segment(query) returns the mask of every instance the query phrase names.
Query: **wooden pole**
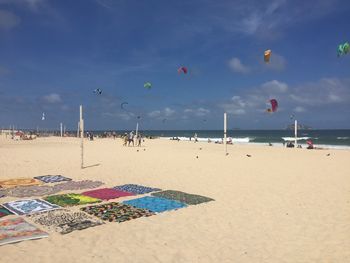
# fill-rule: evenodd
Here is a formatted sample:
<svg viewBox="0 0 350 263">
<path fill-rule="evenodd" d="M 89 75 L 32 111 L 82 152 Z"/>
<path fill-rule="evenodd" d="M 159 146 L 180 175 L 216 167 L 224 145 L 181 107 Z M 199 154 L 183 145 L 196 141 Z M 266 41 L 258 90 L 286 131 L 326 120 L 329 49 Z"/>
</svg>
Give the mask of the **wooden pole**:
<svg viewBox="0 0 350 263">
<path fill-rule="evenodd" d="M 297 120 L 296 119 L 294 124 L 295 126 L 294 133 L 295 131 L 295 147 L 297 147 Z"/>
<path fill-rule="evenodd" d="M 227 115 L 225 111 L 224 116 L 224 141 L 225 151 L 225 155 L 227 155 Z"/>
<path fill-rule="evenodd" d="M 84 127 L 83 112 L 83 108 L 81 104 L 80 106 L 80 129 L 81 145 L 81 169 L 85 168 L 84 167 Z"/>
<path fill-rule="evenodd" d="M 60 136 L 63 137 L 63 134 L 62 127 L 63 129 L 62 125 L 64 124 L 60 123 Z"/>
</svg>

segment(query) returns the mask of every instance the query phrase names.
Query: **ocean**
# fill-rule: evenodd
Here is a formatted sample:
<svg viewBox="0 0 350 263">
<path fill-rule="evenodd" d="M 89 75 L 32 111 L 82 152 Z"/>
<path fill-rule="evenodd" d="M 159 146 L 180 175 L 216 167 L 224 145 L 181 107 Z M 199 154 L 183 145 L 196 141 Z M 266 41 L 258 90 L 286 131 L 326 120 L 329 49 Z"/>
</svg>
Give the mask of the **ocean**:
<svg viewBox="0 0 350 263">
<path fill-rule="evenodd" d="M 285 141 L 289 139 L 294 139 L 294 130 L 227 130 L 227 138 L 231 137 L 234 143 L 251 144 L 251 143 L 264 144 L 272 143 L 273 144 L 282 146 Z M 312 140 L 315 146 L 344 149 L 350 149 L 350 129 L 339 129 L 335 130 L 298 130 L 298 136 L 300 145 L 306 144 L 306 140 Z M 197 133 L 198 140 L 207 142 L 208 138 L 213 142 L 221 140 L 223 137 L 223 131 L 217 130 L 148 130 L 142 131 L 140 131 L 143 135 L 148 136 L 161 137 L 165 139 L 169 139 L 173 137 L 178 137 L 182 140 L 186 140 L 193 139 L 195 133 Z"/>
</svg>

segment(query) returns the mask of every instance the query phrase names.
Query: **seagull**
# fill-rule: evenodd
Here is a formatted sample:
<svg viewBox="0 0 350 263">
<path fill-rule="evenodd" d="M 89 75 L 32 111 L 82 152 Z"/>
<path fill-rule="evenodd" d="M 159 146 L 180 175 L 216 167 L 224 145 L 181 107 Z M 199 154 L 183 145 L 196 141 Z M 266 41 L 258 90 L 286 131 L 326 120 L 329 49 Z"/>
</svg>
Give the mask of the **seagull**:
<svg viewBox="0 0 350 263">
<path fill-rule="evenodd" d="M 252 156 L 248 154 L 245 156 L 250 157 Z"/>
</svg>

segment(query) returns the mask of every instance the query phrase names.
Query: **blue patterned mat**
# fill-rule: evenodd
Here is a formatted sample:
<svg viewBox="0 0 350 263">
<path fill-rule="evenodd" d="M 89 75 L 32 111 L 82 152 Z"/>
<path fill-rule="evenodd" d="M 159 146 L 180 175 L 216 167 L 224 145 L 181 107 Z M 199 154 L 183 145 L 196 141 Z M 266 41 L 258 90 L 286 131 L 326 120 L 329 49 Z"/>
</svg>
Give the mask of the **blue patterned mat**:
<svg viewBox="0 0 350 263">
<path fill-rule="evenodd" d="M 144 194 L 156 191 L 161 191 L 161 189 L 157 188 L 148 187 L 135 184 L 127 184 L 123 185 L 114 187 L 114 189 L 123 191 L 135 194 L 135 195 Z"/>
<path fill-rule="evenodd" d="M 187 206 L 186 204 L 176 201 L 162 198 L 145 196 L 141 198 L 124 201 L 123 203 L 137 208 L 146 209 L 150 211 L 159 213 L 162 212 L 182 208 Z"/>
<path fill-rule="evenodd" d="M 47 175 L 43 176 L 38 176 L 34 177 L 34 178 L 44 182 L 45 183 L 53 183 L 65 181 L 71 181 L 72 179 L 65 177 L 61 175 Z"/>
</svg>

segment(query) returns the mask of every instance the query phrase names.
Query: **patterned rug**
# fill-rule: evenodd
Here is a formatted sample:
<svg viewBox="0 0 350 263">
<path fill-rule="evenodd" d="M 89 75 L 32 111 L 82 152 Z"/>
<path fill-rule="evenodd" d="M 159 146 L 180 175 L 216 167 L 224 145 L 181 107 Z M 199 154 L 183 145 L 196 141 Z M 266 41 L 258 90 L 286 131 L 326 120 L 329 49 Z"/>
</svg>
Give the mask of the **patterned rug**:
<svg viewBox="0 0 350 263">
<path fill-rule="evenodd" d="M 0 218 L 8 215 L 13 214 L 13 213 L 9 211 L 9 210 L 2 206 L 0 206 Z"/>
<path fill-rule="evenodd" d="M 3 197 L 5 197 L 7 195 L 7 191 L 4 189 L 0 189 L 0 198 Z"/>
<path fill-rule="evenodd" d="M 177 201 L 162 198 L 145 196 L 141 198 L 124 201 L 123 204 L 126 204 L 138 208 L 150 210 L 150 211 L 159 213 L 161 212 L 182 208 L 187 206 L 187 205 Z"/>
<path fill-rule="evenodd" d="M 103 220 L 111 222 L 119 222 L 119 223 L 130 220 L 142 217 L 147 217 L 155 214 L 147 210 L 135 208 L 131 206 L 115 202 L 107 203 L 108 204 L 97 205 L 81 208 L 81 210 L 85 212 L 95 216 Z"/>
<path fill-rule="evenodd" d="M 7 194 L 8 196 L 17 197 L 25 197 L 40 196 L 49 195 L 57 193 L 57 189 L 55 189 L 51 186 L 21 186 L 23 187 L 18 187 L 9 189 L 7 190 Z"/>
<path fill-rule="evenodd" d="M 104 184 L 104 183 L 100 181 L 83 180 L 81 181 L 70 181 L 63 183 L 54 185 L 53 188 L 58 191 L 57 192 L 61 191 L 70 190 L 74 190 L 91 189 L 96 188 Z"/>
<path fill-rule="evenodd" d="M 11 188 L 19 186 L 23 186 L 38 185 L 42 184 L 41 182 L 35 179 L 31 178 L 18 178 L 16 179 L 1 180 L 0 183 L 0 187 L 5 188 Z"/>
<path fill-rule="evenodd" d="M 43 199 L 53 204 L 55 204 L 63 207 L 88 204 L 100 202 L 102 201 L 99 199 L 86 196 L 79 194 L 69 193 L 71 194 L 65 194 L 48 196 Z"/>
<path fill-rule="evenodd" d="M 35 213 L 40 212 L 47 211 L 59 208 L 61 208 L 58 206 L 39 199 L 33 199 L 29 200 L 20 200 L 9 202 L 1 205 L 6 208 L 10 211 L 18 215 L 22 215 Z"/>
<path fill-rule="evenodd" d="M 82 230 L 87 228 L 97 226 L 105 223 L 104 222 L 83 212 L 79 211 L 74 211 L 59 209 L 61 210 L 55 210 L 41 213 L 28 216 L 34 223 L 39 224 L 49 230 L 58 232 L 64 234 L 70 233 L 76 230 Z"/>
<path fill-rule="evenodd" d="M 136 195 L 144 194 L 156 191 L 161 191 L 161 189 L 149 187 L 139 185 L 135 184 L 124 184 L 126 185 L 117 186 L 112 188 L 119 190 L 132 193 Z"/>
<path fill-rule="evenodd" d="M 43 176 L 38 176 L 34 177 L 34 178 L 39 180 L 45 183 L 53 183 L 65 181 L 71 181 L 72 179 L 65 177 L 61 175 L 47 175 Z"/>
<path fill-rule="evenodd" d="M 47 233 L 28 223 L 23 219 L 21 218 L 15 218 L 13 219 L 9 219 L 0 221 L 0 245 L 2 245 L 17 242 L 26 240 L 43 238 L 48 237 Z"/>
<path fill-rule="evenodd" d="M 152 193 L 153 196 L 169 199 L 179 201 L 188 205 L 195 205 L 200 204 L 205 202 L 214 201 L 214 199 L 203 196 L 185 193 L 180 191 L 169 190 L 165 190 L 167 191 L 164 191 L 156 193 Z"/>
<path fill-rule="evenodd" d="M 126 196 L 131 196 L 134 194 L 127 192 L 121 191 L 110 188 L 104 188 L 100 189 L 83 192 L 82 195 L 83 195 L 100 199 L 106 200 L 113 199 Z"/>
</svg>

